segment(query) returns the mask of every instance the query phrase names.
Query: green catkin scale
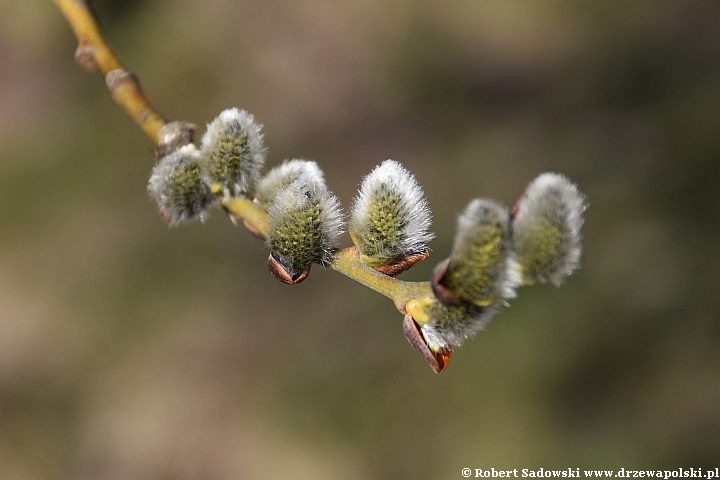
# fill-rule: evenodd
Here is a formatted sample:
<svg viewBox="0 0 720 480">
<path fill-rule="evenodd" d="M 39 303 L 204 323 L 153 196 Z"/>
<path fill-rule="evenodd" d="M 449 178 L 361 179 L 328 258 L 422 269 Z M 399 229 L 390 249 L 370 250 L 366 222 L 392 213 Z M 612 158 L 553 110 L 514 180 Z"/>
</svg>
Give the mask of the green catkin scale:
<svg viewBox="0 0 720 480">
<path fill-rule="evenodd" d="M 274 256 L 286 269 L 291 276 L 297 275 L 310 267 L 312 263 L 321 259 L 322 245 L 322 234 L 319 203 L 316 199 L 310 201 L 304 206 L 287 214 L 276 220 L 271 224 L 271 233 L 269 243 Z"/>
<path fill-rule="evenodd" d="M 398 192 L 391 190 L 387 184 L 381 184 L 376 189 L 373 196 L 368 205 L 364 228 L 360 228 L 352 233 L 356 243 L 362 246 L 362 254 L 370 265 L 381 264 L 394 260 L 400 251 L 400 246 L 403 239 L 403 231 L 407 224 L 407 219 L 402 207 L 402 200 Z"/>
<path fill-rule="evenodd" d="M 545 218 L 539 220 L 528 226 L 522 238 L 533 237 L 532 241 L 520 245 L 520 249 L 523 253 L 521 267 L 524 283 L 529 284 L 536 283 L 537 279 L 547 277 L 549 272 L 558 270 L 560 258 L 558 254 L 561 250 L 566 234 L 566 228 L 561 224 L 554 223 Z"/>
</svg>

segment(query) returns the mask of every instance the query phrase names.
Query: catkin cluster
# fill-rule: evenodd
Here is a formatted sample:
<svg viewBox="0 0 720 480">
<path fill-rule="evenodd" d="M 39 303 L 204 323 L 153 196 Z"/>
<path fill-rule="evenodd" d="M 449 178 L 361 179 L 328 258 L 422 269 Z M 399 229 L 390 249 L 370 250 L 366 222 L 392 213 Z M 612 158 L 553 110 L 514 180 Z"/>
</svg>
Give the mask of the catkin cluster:
<svg viewBox="0 0 720 480">
<path fill-rule="evenodd" d="M 285 283 L 299 283 L 306 278 L 313 263 L 328 264 L 337 247 L 344 223 L 338 200 L 326 187 L 323 174 L 315 162 L 297 159 L 289 160 L 262 176 L 266 152 L 260 126 L 247 111 L 232 108 L 224 111 L 208 125 L 199 150 L 192 145 L 188 145 L 161 159 L 153 170 L 148 187 L 149 195 L 157 202 L 162 218 L 171 226 L 179 225 L 195 219 L 205 220 L 211 206 L 239 198 L 253 200 L 267 212 L 270 227 L 266 237 L 266 242 L 271 251 L 268 261 L 268 267 L 272 274 Z"/>
<path fill-rule="evenodd" d="M 161 159 L 153 169 L 148 186 L 148 194 L 157 204 L 162 217 L 169 226 L 177 226 L 198 219 L 204 222 L 211 207 L 218 204 L 219 197 L 252 196 L 265 161 L 265 151 L 260 125 L 256 123 L 252 115 L 243 110 L 232 108 L 224 111 L 209 125 L 198 150 L 193 144 L 187 145 Z"/>
<path fill-rule="evenodd" d="M 268 269 L 279 280 L 288 284 L 301 283 L 308 275 L 312 264 L 332 265 L 346 224 L 359 262 L 383 275 L 393 277 L 429 256 L 428 244 L 435 236 L 429 231 L 431 216 L 423 191 L 413 175 L 395 160 L 385 160 L 365 177 L 347 215 L 343 214 L 338 200 L 327 188 L 322 171 L 314 161 L 299 159 L 289 160 L 263 174 L 266 153 L 260 126 L 248 112 L 229 108 L 209 124 L 199 149 L 189 144 L 162 158 L 154 168 L 148 186 L 149 195 L 156 201 L 162 218 L 172 227 L 196 219 L 204 220 L 210 207 L 239 199 L 253 202 L 267 217 L 267 232 L 254 232 L 263 237 L 269 250 Z M 584 198 L 575 185 L 562 175 L 547 172 L 533 180 L 512 210 L 496 201 L 482 198 L 473 199 L 458 217 L 456 234 L 451 255 L 435 267 L 430 283 L 429 294 L 411 299 L 400 309 L 405 315 L 403 330 L 410 343 L 437 373 L 445 369 L 453 348 L 483 328 L 496 312 L 516 295 L 516 287 L 548 282 L 557 285 L 578 268 L 581 253 L 580 232 L 586 207 Z"/>
<path fill-rule="evenodd" d="M 473 199 L 458 218 L 456 236 L 451 256 L 436 266 L 431 283 L 435 296 L 410 301 L 407 306 L 406 331 L 422 337 L 423 342 L 411 342 L 437 372 L 445 368 L 441 361 L 452 349 L 483 328 L 500 308 L 515 296 L 517 286 L 551 282 L 558 286 L 578 268 L 581 251 L 580 232 L 586 207 L 584 198 L 575 185 L 562 175 L 553 173 L 544 173 L 530 183 L 525 192 L 512 210 L 493 200 Z"/>
</svg>

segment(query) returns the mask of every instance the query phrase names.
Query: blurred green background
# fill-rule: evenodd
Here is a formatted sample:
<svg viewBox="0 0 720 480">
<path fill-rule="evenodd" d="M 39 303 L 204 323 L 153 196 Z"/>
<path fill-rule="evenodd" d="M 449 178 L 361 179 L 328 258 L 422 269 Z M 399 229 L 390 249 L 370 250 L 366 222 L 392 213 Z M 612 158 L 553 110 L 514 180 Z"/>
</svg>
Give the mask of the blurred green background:
<svg viewBox="0 0 720 480">
<path fill-rule="evenodd" d="M 292 156 L 314 159 L 324 168 L 329 186 L 348 206 L 364 174 L 387 157 L 397 159 L 418 176 L 434 212 L 433 257 L 404 276 L 422 281 L 451 248 L 456 214 L 475 196 L 492 197 L 511 206 L 530 180 L 544 171 L 562 172 L 588 196 L 582 269 L 562 287 L 527 287 L 483 332 L 456 351 L 448 370 L 436 377 L 403 337 L 400 317 L 390 301 L 335 273 L 316 266 L 307 282 L 294 288 L 282 285 L 265 272 L 266 248 L 218 211 L 207 223 L 168 230 L 146 197 L 146 184 L 152 164 L 152 144 L 110 99 L 101 76 L 84 72 L 73 60 L 76 39 L 50 0 L 1 0 L 0 5 L 0 479 L 458 479 L 462 468 L 708 468 L 720 464 L 720 3 L 715 1 L 489 2 L 256 0 L 94 1 L 102 25 L 123 62 L 138 75 L 150 101 L 168 118 L 198 123 L 197 137 L 222 109 L 235 106 L 250 110 L 264 125 L 271 167 Z"/>
</svg>

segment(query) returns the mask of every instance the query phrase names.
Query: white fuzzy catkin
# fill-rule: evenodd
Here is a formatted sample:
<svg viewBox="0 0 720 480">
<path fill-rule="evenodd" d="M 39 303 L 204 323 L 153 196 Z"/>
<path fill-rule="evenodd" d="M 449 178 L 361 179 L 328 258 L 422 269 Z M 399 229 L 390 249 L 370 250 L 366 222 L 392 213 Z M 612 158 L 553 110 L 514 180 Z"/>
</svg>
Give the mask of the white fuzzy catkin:
<svg viewBox="0 0 720 480">
<path fill-rule="evenodd" d="M 562 175 L 553 173 L 544 173 L 531 182 L 519 202 L 513 219 L 513 242 L 524 284 L 532 284 L 549 282 L 559 286 L 567 276 L 579 267 L 581 252 L 581 237 L 580 232 L 583 222 L 583 214 L 586 209 L 584 197 L 575 185 Z"/>
<path fill-rule="evenodd" d="M 284 162 L 279 166 L 272 169 L 258 182 L 255 195 L 255 200 L 263 206 L 267 206 L 278 192 L 297 180 L 304 182 L 316 180 L 324 185 L 324 175 L 322 171 L 315 162 L 301 159 L 293 159 Z"/>
<path fill-rule="evenodd" d="M 205 162 L 205 170 L 208 182 L 215 191 L 220 192 L 227 197 L 246 196 L 251 197 L 254 193 L 256 184 L 260 177 L 261 171 L 265 161 L 266 150 L 263 145 L 262 125 L 255 122 L 253 115 L 243 110 L 233 108 L 225 110 L 209 124 L 201 142 L 201 152 Z"/>
<path fill-rule="evenodd" d="M 315 178 L 301 178 L 276 193 L 268 207 L 269 223 L 269 231 L 267 242 L 273 256 L 285 269 L 290 276 L 295 278 L 311 267 L 313 262 L 325 265 L 330 263 L 339 243 L 339 239 L 343 231 L 343 218 L 338 200 L 326 187 L 324 183 Z"/>
<path fill-rule="evenodd" d="M 359 249 L 364 261 L 374 266 L 382 265 L 425 250 L 428 242 L 435 236 L 428 231 L 431 224 L 431 214 L 421 188 L 412 174 L 396 161 L 387 160 L 374 169 L 364 178 L 360 189 L 351 209 L 349 223 L 350 234 Z"/>
<path fill-rule="evenodd" d="M 477 198 L 471 201 L 458 218 L 456 235 L 450 262 L 442 281 L 460 300 L 472 302 L 480 306 L 486 306 L 500 299 L 510 299 L 516 296 L 515 288 L 519 285 L 515 256 L 511 249 L 509 227 L 509 215 L 507 207 L 494 200 Z"/>
<path fill-rule="evenodd" d="M 195 219 L 203 221 L 207 218 L 209 209 L 217 200 L 216 196 L 212 194 L 209 187 L 202 178 L 200 160 L 200 154 L 194 144 L 189 144 L 162 158 L 154 167 L 148 183 L 148 194 L 157 203 L 161 216 L 171 226 L 177 226 Z"/>
</svg>

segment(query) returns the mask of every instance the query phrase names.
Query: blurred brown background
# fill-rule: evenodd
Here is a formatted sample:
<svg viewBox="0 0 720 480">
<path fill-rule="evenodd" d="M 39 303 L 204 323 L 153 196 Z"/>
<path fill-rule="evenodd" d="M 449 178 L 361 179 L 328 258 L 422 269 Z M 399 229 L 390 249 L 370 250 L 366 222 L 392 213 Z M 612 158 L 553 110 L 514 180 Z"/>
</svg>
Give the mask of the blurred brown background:
<svg viewBox="0 0 720 480">
<path fill-rule="evenodd" d="M 225 107 L 244 107 L 264 123 L 271 167 L 292 156 L 314 159 L 324 168 L 330 188 L 348 205 L 363 175 L 387 157 L 399 160 L 419 178 L 434 212 L 434 256 L 405 276 L 422 281 L 451 248 L 456 215 L 472 197 L 487 196 L 512 204 L 532 178 L 544 171 L 563 172 L 589 196 L 582 269 L 562 287 L 528 287 L 479 335 L 456 352 L 448 370 L 436 377 L 402 336 L 401 318 L 388 300 L 335 273 L 316 267 L 305 284 L 288 288 L 267 275 L 265 247 L 218 212 L 206 224 L 168 230 L 145 195 L 153 146 L 110 99 L 101 77 L 81 70 L 73 61 L 75 38 L 50 0 L 1 0 L 0 5 L 0 479 L 458 479 L 462 468 L 626 468 L 717 467 L 720 456 L 720 174 L 720 2 L 363 1 L 259 0 L 94 1 L 94 5 L 109 38 L 126 65 L 137 74 L 151 102 L 168 118 L 206 124 Z"/>
</svg>

